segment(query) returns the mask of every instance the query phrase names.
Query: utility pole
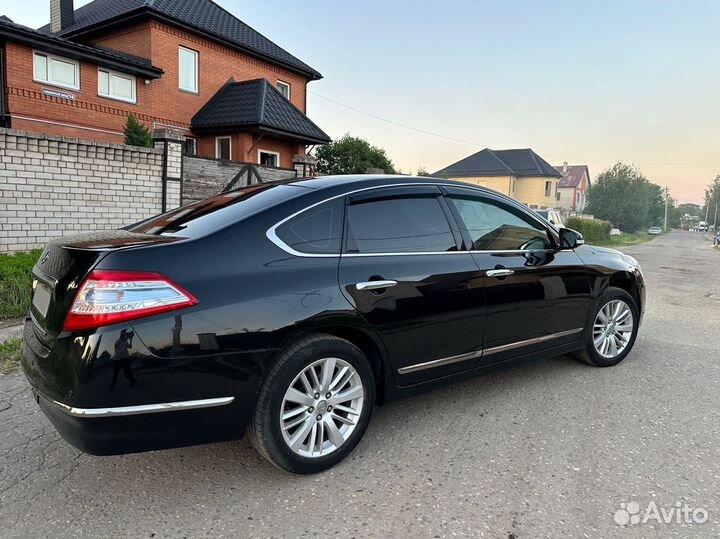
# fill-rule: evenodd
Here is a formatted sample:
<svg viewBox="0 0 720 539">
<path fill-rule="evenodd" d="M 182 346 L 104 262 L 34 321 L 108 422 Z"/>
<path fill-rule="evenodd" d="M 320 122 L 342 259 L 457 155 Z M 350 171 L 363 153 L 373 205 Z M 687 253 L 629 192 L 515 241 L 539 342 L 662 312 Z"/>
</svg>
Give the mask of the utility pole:
<svg viewBox="0 0 720 539">
<path fill-rule="evenodd" d="M 717 233 L 717 226 L 718 208 L 718 201 L 716 201 L 715 217 L 714 218 L 713 231 Z"/>
<path fill-rule="evenodd" d="M 665 206 L 664 227 L 664 232 L 667 232 L 668 226 L 668 209 L 669 193 L 669 189 L 667 185 L 666 184 L 665 191 Z"/>
<path fill-rule="evenodd" d="M 709 209 L 711 201 L 711 198 L 708 198 L 706 206 L 706 213 L 705 222 L 707 223 L 709 215 Z"/>
</svg>

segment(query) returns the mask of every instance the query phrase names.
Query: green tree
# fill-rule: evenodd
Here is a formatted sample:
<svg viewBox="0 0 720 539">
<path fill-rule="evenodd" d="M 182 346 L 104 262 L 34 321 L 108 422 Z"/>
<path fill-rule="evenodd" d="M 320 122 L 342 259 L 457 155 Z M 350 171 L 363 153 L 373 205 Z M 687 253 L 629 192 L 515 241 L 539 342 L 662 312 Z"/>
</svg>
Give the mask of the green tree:
<svg viewBox="0 0 720 539">
<path fill-rule="evenodd" d="M 148 147 L 153 147 L 152 135 L 148 127 L 139 122 L 133 113 L 129 113 L 126 123 L 123 129 L 124 135 L 124 143 L 128 145 Z"/>
<path fill-rule="evenodd" d="M 647 218 L 643 224 L 646 226 L 663 226 L 665 213 L 665 201 L 663 188 L 656 184 L 648 182 L 647 185 L 648 211 Z M 672 201 L 669 201 L 669 208 L 673 207 Z"/>
<path fill-rule="evenodd" d="M 370 169 L 382 169 L 386 173 L 391 174 L 395 172 L 393 164 L 386 154 L 384 149 L 370 145 L 366 140 L 345 134 L 343 137 L 331 143 L 318 147 L 315 152 L 317 163 L 316 168 L 319 174 L 364 174 Z"/>
<path fill-rule="evenodd" d="M 428 177 L 432 175 L 429 173 L 425 167 L 422 166 L 418 168 L 416 175 L 422 177 Z"/>
<path fill-rule="evenodd" d="M 700 220 L 705 220 L 707 214 L 707 219 L 710 224 L 714 224 L 716 207 L 720 207 L 720 175 L 717 175 L 715 179 L 708 186 L 705 191 L 705 203 L 702 208 L 699 216 Z M 720 222 L 720 210 L 718 216 L 718 222 Z"/>
<path fill-rule="evenodd" d="M 664 218 L 664 200 L 662 196 L 662 189 L 658 186 L 649 182 L 635 166 L 619 163 L 600 174 L 588 192 L 588 204 L 585 211 L 598 218 L 610 221 L 615 226 L 626 232 L 634 232 L 648 225 L 651 221 Z"/>
</svg>

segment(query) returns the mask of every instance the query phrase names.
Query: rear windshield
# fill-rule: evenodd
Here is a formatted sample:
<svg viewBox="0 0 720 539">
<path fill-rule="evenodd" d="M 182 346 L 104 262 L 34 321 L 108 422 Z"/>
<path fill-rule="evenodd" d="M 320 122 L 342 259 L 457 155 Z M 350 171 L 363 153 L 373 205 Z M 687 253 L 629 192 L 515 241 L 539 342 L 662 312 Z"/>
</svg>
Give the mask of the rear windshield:
<svg viewBox="0 0 720 539">
<path fill-rule="evenodd" d="M 306 188 L 290 184 L 261 184 L 227 192 L 165 213 L 131 225 L 125 229 L 137 233 L 194 238 L 212 233 L 232 223 L 286 200 L 293 198 L 306 190 Z"/>
</svg>

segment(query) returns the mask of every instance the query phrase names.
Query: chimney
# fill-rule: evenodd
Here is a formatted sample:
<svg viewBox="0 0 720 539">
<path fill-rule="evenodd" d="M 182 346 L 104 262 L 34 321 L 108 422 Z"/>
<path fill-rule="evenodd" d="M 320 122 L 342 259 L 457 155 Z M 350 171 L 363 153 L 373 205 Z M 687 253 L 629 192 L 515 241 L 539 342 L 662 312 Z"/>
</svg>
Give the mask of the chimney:
<svg viewBox="0 0 720 539">
<path fill-rule="evenodd" d="M 72 25 L 74 22 L 74 4 L 73 0 L 50 0 L 50 16 L 51 22 L 50 24 L 52 33 L 58 33 Z"/>
<path fill-rule="evenodd" d="M 564 175 L 567 174 L 568 168 L 568 163 L 566 160 L 563 164 L 563 168 L 562 171 Z"/>
</svg>

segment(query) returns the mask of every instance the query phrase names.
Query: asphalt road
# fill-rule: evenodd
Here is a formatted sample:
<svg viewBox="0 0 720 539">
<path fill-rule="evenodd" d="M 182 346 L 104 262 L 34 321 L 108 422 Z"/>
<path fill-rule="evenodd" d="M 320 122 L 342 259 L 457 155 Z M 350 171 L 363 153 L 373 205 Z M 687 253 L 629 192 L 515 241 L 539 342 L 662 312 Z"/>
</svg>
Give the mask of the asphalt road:
<svg viewBox="0 0 720 539">
<path fill-rule="evenodd" d="M 263 537 L 413 537 L 563 538 L 720 537 L 720 358 L 714 341 L 720 319 L 720 256 L 700 234 L 676 232 L 627 250 L 642 263 L 650 289 L 646 317 L 633 353 L 621 365 L 607 369 L 590 368 L 566 356 L 476 379 L 377 409 L 365 439 L 345 462 L 324 474 L 308 477 L 289 476 L 261 460 L 246 441 L 116 457 L 93 457 L 79 453 L 62 441 L 32 400 L 22 375 L 0 378 L 0 537 L 156 538 Z M 667 513 L 680 504 L 687 504 L 704 523 L 662 523 L 655 519 L 619 527 L 614 518 L 622 503 L 637 502 L 641 519 L 652 502 Z"/>
</svg>

